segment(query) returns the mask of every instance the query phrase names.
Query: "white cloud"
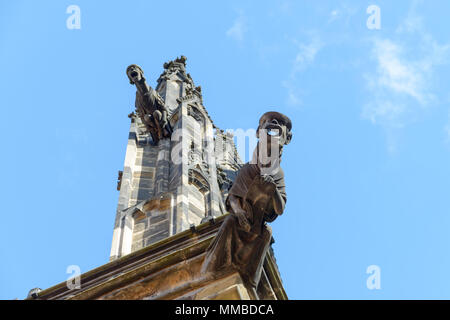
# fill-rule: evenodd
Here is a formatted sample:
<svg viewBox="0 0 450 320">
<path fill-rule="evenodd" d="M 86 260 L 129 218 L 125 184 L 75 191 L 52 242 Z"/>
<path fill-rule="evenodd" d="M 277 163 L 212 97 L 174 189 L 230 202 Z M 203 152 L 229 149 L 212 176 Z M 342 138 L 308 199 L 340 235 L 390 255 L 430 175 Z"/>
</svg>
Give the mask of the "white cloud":
<svg viewBox="0 0 450 320">
<path fill-rule="evenodd" d="M 404 95 L 411 97 L 421 104 L 426 104 L 429 94 L 427 89 L 425 80 L 431 68 L 424 68 L 425 65 L 431 66 L 435 63 L 428 55 L 417 60 L 408 60 L 403 57 L 404 48 L 399 44 L 389 39 L 374 40 L 373 51 L 373 55 L 377 63 L 377 69 L 374 76 L 368 77 L 369 85 L 376 94 L 389 93 Z"/>
<path fill-rule="evenodd" d="M 335 9 L 331 11 L 330 16 L 330 21 L 332 21 L 338 18 L 341 14 L 340 10 L 336 9 Z"/>
<path fill-rule="evenodd" d="M 294 73 L 300 72 L 306 68 L 313 63 L 318 52 L 322 48 L 323 44 L 317 35 L 312 38 L 310 42 L 306 44 L 304 43 L 299 43 L 295 40 L 298 50 L 294 63 L 293 68 Z"/>
<path fill-rule="evenodd" d="M 238 16 L 235 20 L 232 26 L 226 31 L 226 35 L 231 38 L 241 43 L 244 39 L 244 35 L 247 30 L 246 21 L 245 16 L 243 12 L 239 12 Z"/>
<path fill-rule="evenodd" d="M 401 23 L 392 39 L 386 38 L 373 38 L 372 43 L 372 57 L 375 66 L 374 70 L 366 75 L 367 84 L 370 94 L 370 98 L 363 110 L 363 117 L 368 118 L 374 123 L 390 127 L 402 127 L 413 117 L 417 114 L 418 110 L 428 106 L 437 99 L 432 90 L 431 80 L 437 66 L 445 62 L 449 52 L 450 45 L 439 45 L 432 37 L 424 31 L 421 18 L 410 13 L 407 18 Z"/>
<path fill-rule="evenodd" d="M 295 84 L 297 82 L 298 74 L 306 69 L 313 64 L 316 58 L 317 54 L 321 49 L 324 45 L 317 34 L 311 34 L 309 42 L 298 42 L 297 40 L 293 40 L 293 42 L 297 48 L 297 52 L 292 64 L 292 68 L 288 78 L 288 80 L 283 81 L 282 84 L 288 91 L 287 104 L 294 106 L 301 104 L 301 95 L 298 88 Z"/>
<path fill-rule="evenodd" d="M 288 81 L 283 81 L 281 85 L 287 89 L 287 99 L 286 101 L 288 105 L 294 106 L 301 105 L 302 101 L 300 97 L 300 93 L 298 89 L 293 85 L 292 80 Z"/>
<path fill-rule="evenodd" d="M 423 33 L 423 19 L 421 16 L 417 15 L 417 7 L 420 1 L 416 0 L 412 1 L 411 5 L 408 11 L 408 15 L 406 17 L 400 24 L 397 28 L 396 32 L 399 33 L 406 33 L 404 32 L 411 33 L 416 32 Z"/>
<path fill-rule="evenodd" d="M 346 26 L 347 25 L 348 25 L 351 18 L 357 13 L 358 13 L 359 8 L 355 7 L 355 6 L 346 3 L 342 4 L 338 7 L 332 10 L 329 14 L 328 24 L 338 20 L 343 19 Z"/>
<path fill-rule="evenodd" d="M 392 127 L 402 127 L 403 123 L 398 119 L 406 112 L 406 108 L 404 104 L 398 101 L 394 101 L 377 97 L 373 102 L 367 103 L 363 111 L 363 117 L 370 119 L 374 123 L 380 123 L 387 124 Z"/>
</svg>

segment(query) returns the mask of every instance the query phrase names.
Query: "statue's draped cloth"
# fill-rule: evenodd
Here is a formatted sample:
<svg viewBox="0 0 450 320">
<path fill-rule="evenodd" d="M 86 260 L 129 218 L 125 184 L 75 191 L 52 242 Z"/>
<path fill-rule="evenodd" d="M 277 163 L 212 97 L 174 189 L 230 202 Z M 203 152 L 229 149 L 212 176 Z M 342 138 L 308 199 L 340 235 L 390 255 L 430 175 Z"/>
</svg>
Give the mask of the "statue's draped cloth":
<svg viewBox="0 0 450 320">
<path fill-rule="evenodd" d="M 251 228 L 248 232 L 241 227 L 236 216 L 232 213 L 225 219 L 214 240 L 208 249 L 205 259 L 206 271 L 219 271 L 226 268 L 233 268 L 241 271 L 246 279 L 254 287 L 258 284 L 265 255 L 270 244 L 272 234 L 269 226 L 265 222 L 273 222 L 278 215 L 274 212 L 273 201 L 275 190 L 272 184 L 262 183 L 261 169 L 255 164 L 247 163 L 241 168 L 233 185 L 229 192 L 229 196 L 233 195 L 238 198 L 241 206 L 245 211 Z M 284 174 L 280 167 L 272 176 L 275 186 L 286 202 Z M 227 198 L 227 210 L 232 211 Z"/>
</svg>

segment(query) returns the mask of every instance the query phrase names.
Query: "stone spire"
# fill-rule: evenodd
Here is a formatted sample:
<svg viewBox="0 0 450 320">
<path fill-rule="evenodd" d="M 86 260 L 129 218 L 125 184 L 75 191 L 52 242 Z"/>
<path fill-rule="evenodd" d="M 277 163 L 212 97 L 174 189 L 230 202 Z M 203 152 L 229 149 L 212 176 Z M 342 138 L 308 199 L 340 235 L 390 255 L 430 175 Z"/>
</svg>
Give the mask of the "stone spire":
<svg viewBox="0 0 450 320">
<path fill-rule="evenodd" d="M 169 136 L 165 135 L 159 140 L 154 138 L 147 129 L 146 120 L 153 119 L 150 113 L 146 118 L 142 111 L 130 114 L 131 124 L 123 171 L 119 172 L 118 190 L 120 191 L 115 223 L 110 259 L 113 260 L 180 232 L 194 227 L 203 221 L 225 214 L 224 200 L 241 164 L 231 135 L 219 129 L 214 125 L 203 104 L 202 99 L 201 87 L 196 87 L 191 77 L 186 71 L 186 58 L 182 56 L 164 64 L 164 70 L 157 81 L 157 87 L 149 91 L 156 99 L 167 114 L 167 120 L 170 125 L 171 131 Z"/>
</svg>

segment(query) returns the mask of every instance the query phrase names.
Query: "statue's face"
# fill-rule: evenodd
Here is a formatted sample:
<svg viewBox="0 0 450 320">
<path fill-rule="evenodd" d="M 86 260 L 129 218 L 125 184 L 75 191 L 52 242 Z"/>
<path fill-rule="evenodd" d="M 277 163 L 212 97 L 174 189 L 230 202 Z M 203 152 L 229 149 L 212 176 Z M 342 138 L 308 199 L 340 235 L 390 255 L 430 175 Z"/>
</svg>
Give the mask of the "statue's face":
<svg viewBox="0 0 450 320">
<path fill-rule="evenodd" d="M 290 142 L 292 135 L 291 130 L 290 132 L 291 124 L 290 119 L 278 112 L 266 112 L 260 119 L 257 134 L 258 140 L 258 148 L 254 149 L 257 153 L 252 160 L 256 162 L 264 174 L 271 174 L 279 167 L 281 156 L 283 146 Z"/>
<path fill-rule="evenodd" d="M 277 142 L 279 146 L 282 146 L 289 143 L 290 139 L 290 134 L 289 130 L 285 121 L 282 117 L 278 117 L 275 115 L 264 116 L 261 120 L 261 124 L 259 128 L 260 139 L 262 134 L 267 134 L 267 141 L 271 146 L 271 142 Z"/>
<path fill-rule="evenodd" d="M 138 68 L 134 66 L 133 66 L 128 69 L 127 74 L 131 82 L 135 83 L 140 81 L 141 80 L 142 80 L 143 75 L 141 70 Z"/>
</svg>

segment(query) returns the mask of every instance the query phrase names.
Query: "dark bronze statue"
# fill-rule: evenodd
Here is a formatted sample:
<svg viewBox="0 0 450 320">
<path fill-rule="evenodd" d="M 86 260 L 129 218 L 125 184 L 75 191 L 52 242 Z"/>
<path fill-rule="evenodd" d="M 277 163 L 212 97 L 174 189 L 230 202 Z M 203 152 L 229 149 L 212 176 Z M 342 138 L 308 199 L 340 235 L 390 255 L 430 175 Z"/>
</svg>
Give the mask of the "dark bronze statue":
<svg viewBox="0 0 450 320">
<path fill-rule="evenodd" d="M 126 73 L 130 81 L 130 83 L 135 85 L 137 90 L 136 93 L 136 98 L 135 105 L 137 114 L 145 125 L 147 129 L 150 133 L 155 144 L 160 140 L 166 137 L 170 137 L 172 130 L 167 118 L 168 113 L 163 100 L 158 93 L 147 84 L 143 71 L 139 66 L 133 64 L 127 67 Z"/>
<path fill-rule="evenodd" d="M 233 268 L 239 271 L 244 280 L 250 285 L 254 295 L 261 275 L 262 267 L 266 253 L 269 247 L 272 235 L 271 229 L 266 222 L 272 222 L 283 213 L 286 201 L 284 174 L 280 166 L 281 157 L 283 146 L 288 144 L 292 137 L 292 125 L 289 118 L 279 112 L 267 112 L 261 117 L 257 131 L 258 143 L 251 162 L 244 165 L 240 170 L 230 190 L 226 201 L 227 209 L 231 214 L 227 216 L 218 232 L 217 236 L 208 248 L 202 270 L 207 273 L 214 273 L 227 268 Z"/>
</svg>

